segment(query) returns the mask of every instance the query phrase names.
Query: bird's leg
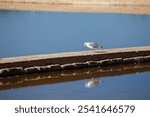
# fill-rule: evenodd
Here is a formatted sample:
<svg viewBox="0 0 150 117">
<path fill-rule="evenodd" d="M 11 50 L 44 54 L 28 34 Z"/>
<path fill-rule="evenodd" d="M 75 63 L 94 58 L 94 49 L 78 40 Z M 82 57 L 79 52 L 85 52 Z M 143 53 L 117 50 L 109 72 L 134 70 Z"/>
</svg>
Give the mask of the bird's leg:
<svg viewBox="0 0 150 117">
<path fill-rule="evenodd" d="M 93 49 L 93 53 L 97 53 L 98 51 L 95 49 Z"/>
<path fill-rule="evenodd" d="M 91 49 L 92 55 L 92 57 L 95 51 L 95 49 Z"/>
</svg>

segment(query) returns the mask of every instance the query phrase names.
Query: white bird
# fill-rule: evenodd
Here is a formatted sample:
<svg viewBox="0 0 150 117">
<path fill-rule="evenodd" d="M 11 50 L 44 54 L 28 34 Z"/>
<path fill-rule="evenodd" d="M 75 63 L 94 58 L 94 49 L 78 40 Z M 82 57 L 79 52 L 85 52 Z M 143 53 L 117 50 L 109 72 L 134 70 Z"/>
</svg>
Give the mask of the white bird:
<svg viewBox="0 0 150 117">
<path fill-rule="evenodd" d="M 85 41 L 84 46 L 90 49 L 95 50 L 100 48 L 104 48 L 103 47 L 96 43 L 92 42 L 86 42 Z"/>
</svg>

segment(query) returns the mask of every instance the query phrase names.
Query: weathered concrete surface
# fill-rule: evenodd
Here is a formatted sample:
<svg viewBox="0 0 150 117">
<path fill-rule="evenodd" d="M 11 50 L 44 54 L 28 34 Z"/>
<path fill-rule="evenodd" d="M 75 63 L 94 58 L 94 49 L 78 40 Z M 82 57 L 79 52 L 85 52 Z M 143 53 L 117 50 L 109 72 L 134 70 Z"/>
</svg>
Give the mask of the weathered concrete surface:
<svg viewBox="0 0 150 117">
<path fill-rule="evenodd" d="M 18 57 L 2 58 L 0 60 L 0 69 L 4 68 L 19 67 L 24 67 L 22 68 L 37 66 L 44 66 L 58 64 L 60 65 L 67 64 L 77 63 L 91 61 L 97 61 L 109 59 L 120 58 L 129 58 L 141 56 L 149 56 L 150 54 L 150 46 L 145 46 L 141 47 L 136 47 L 124 48 L 108 49 L 91 51 L 70 52 L 59 53 L 40 55 L 22 56 Z"/>
</svg>

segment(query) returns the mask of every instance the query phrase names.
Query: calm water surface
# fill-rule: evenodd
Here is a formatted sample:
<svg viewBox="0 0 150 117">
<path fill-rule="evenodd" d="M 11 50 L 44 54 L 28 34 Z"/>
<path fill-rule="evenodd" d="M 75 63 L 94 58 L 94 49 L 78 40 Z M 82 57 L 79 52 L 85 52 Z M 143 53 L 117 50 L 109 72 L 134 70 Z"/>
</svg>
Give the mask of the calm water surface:
<svg viewBox="0 0 150 117">
<path fill-rule="evenodd" d="M 59 52 L 70 51 L 77 51 L 86 50 L 82 44 L 86 41 L 93 41 L 101 44 L 105 48 L 131 47 L 132 46 L 143 46 L 150 45 L 150 15 L 115 14 L 107 13 L 70 13 L 48 12 L 19 11 L 0 11 L 0 57 L 8 57 L 26 55 L 39 54 L 43 54 Z M 40 85 L 26 87 L 26 86 L 15 88 L 9 88 L 4 90 L 0 89 L 0 99 L 150 99 L 150 74 L 149 70 L 138 73 L 139 71 L 128 74 L 119 75 L 111 76 L 107 76 L 104 78 L 100 76 L 94 77 L 99 81 L 103 80 L 99 85 L 91 88 L 86 88 L 84 84 L 91 80 L 90 79 L 91 75 L 87 80 L 84 76 L 82 80 L 54 83 L 53 84 L 49 83 Z M 4 81 L 1 81 L 0 84 L 2 87 Z"/>
</svg>

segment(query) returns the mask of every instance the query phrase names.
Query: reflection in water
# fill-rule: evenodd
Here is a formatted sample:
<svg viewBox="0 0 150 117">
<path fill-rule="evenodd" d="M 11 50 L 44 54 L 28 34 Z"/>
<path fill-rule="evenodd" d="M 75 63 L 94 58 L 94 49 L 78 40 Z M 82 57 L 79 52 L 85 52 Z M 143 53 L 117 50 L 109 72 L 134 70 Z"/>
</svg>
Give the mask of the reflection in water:
<svg viewBox="0 0 150 117">
<path fill-rule="evenodd" d="M 93 78 L 91 80 L 85 83 L 85 87 L 88 88 L 92 88 L 98 86 L 100 86 L 102 84 L 102 80 L 97 80 Z"/>
<path fill-rule="evenodd" d="M 50 84 L 66 82 L 74 81 L 79 80 L 89 79 L 93 78 L 93 79 L 94 80 L 90 80 L 86 85 L 87 87 L 91 87 L 103 83 L 100 81 L 98 81 L 94 79 L 95 78 L 100 78 L 109 77 L 128 74 L 134 73 L 138 73 L 143 72 L 150 71 L 150 64 L 146 63 L 148 64 L 138 64 L 122 65 L 116 66 L 104 67 L 100 68 L 100 67 L 95 68 L 91 68 L 78 70 L 72 70 L 56 72 L 52 72 L 41 74 L 26 75 L 15 77 L 5 78 L 1 78 L 0 81 L 0 90 L 16 88 L 28 86 L 33 86 L 37 85 Z"/>
</svg>

